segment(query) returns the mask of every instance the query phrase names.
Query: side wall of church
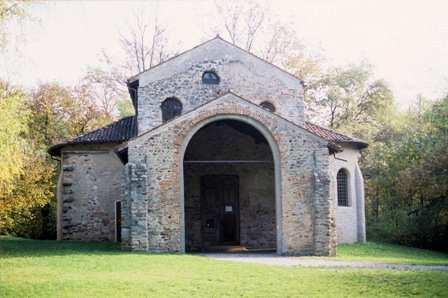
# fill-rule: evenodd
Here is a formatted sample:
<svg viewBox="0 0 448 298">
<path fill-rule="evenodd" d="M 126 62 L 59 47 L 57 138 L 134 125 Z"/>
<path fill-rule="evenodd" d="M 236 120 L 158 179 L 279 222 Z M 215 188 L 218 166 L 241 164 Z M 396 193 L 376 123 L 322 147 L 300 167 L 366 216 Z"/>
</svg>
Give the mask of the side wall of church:
<svg viewBox="0 0 448 298">
<path fill-rule="evenodd" d="M 58 239 L 65 240 L 100 241 L 116 241 L 115 202 L 120 200 L 121 195 L 122 163 L 113 151 L 114 145 L 78 145 L 65 147 L 62 152 L 61 169 L 59 183 L 58 206 Z"/>
<path fill-rule="evenodd" d="M 341 152 L 334 155 L 330 156 L 330 160 L 332 171 L 331 180 L 332 178 L 332 193 L 334 193 L 334 204 L 336 207 L 336 227 L 337 241 L 339 244 L 344 243 L 353 243 L 358 241 L 365 242 L 365 226 L 364 203 L 364 197 L 362 175 L 359 168 L 358 161 L 360 154 L 358 150 L 349 146 L 344 146 L 344 150 Z M 348 174 L 348 206 L 338 206 L 337 197 L 337 188 L 336 175 L 340 169 L 344 169 Z"/>
</svg>

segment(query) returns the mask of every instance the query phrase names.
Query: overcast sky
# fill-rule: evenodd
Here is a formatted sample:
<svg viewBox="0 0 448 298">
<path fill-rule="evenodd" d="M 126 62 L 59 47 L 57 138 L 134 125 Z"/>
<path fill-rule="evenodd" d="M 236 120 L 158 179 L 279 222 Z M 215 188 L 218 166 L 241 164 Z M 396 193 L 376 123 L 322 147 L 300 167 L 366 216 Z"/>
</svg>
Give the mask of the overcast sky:
<svg viewBox="0 0 448 298">
<path fill-rule="evenodd" d="M 276 0 L 271 3 L 271 12 L 286 22 L 290 22 L 302 40 L 308 47 L 321 49 L 332 65 L 341 65 L 366 60 L 373 64 L 376 77 L 385 79 L 390 85 L 400 105 L 405 106 L 414 100 L 418 93 L 433 98 L 442 96 L 448 89 L 448 1 L 428 0 L 424 1 L 340 0 L 322 0 L 282 1 Z M 170 42 L 180 50 L 185 50 L 204 40 L 204 29 L 211 20 L 206 17 L 212 14 L 214 5 L 212 1 L 172 1 L 164 0 L 159 2 L 113 1 L 58 1 L 34 5 L 30 13 L 38 19 L 13 29 L 21 32 L 26 41 L 12 42 L 0 58 L 0 75 L 18 84 L 33 86 L 41 82 L 58 81 L 67 84 L 76 83 L 88 66 L 98 64 L 99 54 L 103 48 L 112 53 L 118 48 L 118 31 L 131 19 L 134 12 L 143 7 L 152 13 L 157 13 L 162 22 L 168 26 Z"/>
</svg>

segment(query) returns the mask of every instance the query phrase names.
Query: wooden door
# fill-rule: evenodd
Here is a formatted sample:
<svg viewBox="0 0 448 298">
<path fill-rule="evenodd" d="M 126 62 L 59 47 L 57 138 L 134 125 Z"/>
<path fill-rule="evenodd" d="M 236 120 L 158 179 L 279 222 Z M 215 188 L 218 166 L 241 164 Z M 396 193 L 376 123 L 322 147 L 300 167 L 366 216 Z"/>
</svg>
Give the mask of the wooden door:
<svg viewBox="0 0 448 298">
<path fill-rule="evenodd" d="M 201 211 L 202 233 L 202 240 L 204 248 L 211 245 L 234 244 L 239 244 L 239 195 L 238 176 L 228 175 L 208 175 L 201 178 Z"/>
</svg>

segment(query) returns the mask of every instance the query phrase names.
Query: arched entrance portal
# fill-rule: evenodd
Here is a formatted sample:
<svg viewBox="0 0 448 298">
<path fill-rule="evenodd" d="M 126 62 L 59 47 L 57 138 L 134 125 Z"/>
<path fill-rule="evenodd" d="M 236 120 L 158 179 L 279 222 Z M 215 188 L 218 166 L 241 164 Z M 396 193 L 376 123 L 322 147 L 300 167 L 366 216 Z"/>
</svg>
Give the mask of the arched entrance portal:
<svg viewBox="0 0 448 298">
<path fill-rule="evenodd" d="M 276 178 L 276 159 L 271 149 L 273 145 L 260 130 L 247 122 L 236 119 L 219 119 L 206 124 L 193 133 L 183 155 L 184 193 L 185 247 L 186 251 L 207 251 L 233 249 L 247 250 L 278 250 L 278 232 L 279 202 Z"/>
</svg>

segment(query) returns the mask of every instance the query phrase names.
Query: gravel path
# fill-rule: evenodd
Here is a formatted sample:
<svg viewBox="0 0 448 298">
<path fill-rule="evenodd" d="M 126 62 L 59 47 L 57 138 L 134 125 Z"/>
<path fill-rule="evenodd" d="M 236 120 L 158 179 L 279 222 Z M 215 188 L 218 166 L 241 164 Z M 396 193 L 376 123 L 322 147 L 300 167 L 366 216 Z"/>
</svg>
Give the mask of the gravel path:
<svg viewBox="0 0 448 298">
<path fill-rule="evenodd" d="M 295 267 L 293 266 L 319 268 L 345 268 L 368 269 L 385 269 L 411 271 L 448 271 L 448 265 L 417 265 L 395 264 L 377 263 L 353 261 L 330 260 L 326 258 L 306 257 L 295 257 L 279 256 L 273 253 L 272 254 L 266 253 L 246 253 L 242 254 L 224 253 L 206 253 L 201 255 L 214 259 L 219 260 L 239 262 L 254 263 L 267 265 L 284 266 Z"/>
</svg>

